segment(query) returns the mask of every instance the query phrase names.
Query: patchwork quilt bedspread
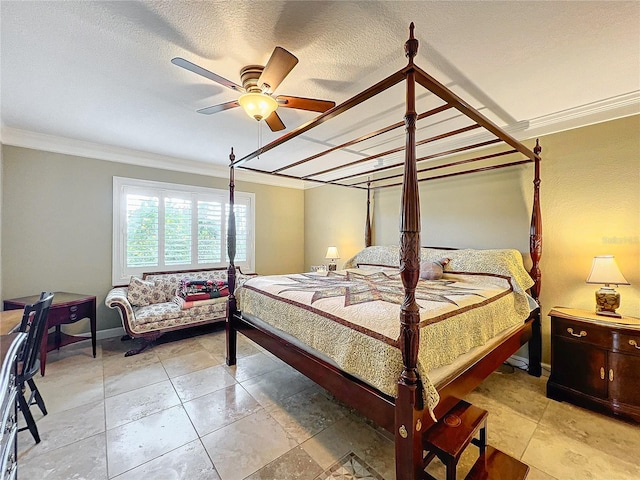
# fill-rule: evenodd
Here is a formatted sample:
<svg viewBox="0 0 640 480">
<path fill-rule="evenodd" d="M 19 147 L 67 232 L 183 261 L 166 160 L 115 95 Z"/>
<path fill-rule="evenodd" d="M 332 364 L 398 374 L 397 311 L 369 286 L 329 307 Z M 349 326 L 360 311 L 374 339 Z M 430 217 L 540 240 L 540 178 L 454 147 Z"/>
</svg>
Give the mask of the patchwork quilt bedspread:
<svg viewBox="0 0 640 480">
<path fill-rule="evenodd" d="M 256 277 L 246 282 L 236 293 L 242 313 L 254 316 L 333 360 L 341 369 L 360 378 L 390 396 L 396 396 L 397 382 L 403 366 L 399 347 L 400 307 L 405 295 L 398 268 L 362 267 L 321 274 L 313 273 Z M 514 288 L 514 279 L 507 275 L 466 272 L 446 272 L 442 280 L 419 280 L 416 291 L 416 299 L 420 309 L 420 340 L 418 368 L 424 388 L 423 395 L 431 413 L 439 399 L 436 389 L 429 379 L 428 372 L 432 369 L 449 363 L 472 348 L 483 344 L 504 330 L 524 321 L 529 313 L 528 301 L 520 286 Z"/>
</svg>

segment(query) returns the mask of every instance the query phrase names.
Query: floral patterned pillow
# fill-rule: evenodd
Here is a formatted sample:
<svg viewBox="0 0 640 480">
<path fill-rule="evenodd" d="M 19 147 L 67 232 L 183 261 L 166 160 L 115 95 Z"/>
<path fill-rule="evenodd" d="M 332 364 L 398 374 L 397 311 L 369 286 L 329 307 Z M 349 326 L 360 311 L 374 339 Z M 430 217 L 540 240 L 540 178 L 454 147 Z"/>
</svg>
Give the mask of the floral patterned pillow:
<svg viewBox="0 0 640 480">
<path fill-rule="evenodd" d="M 128 289 L 127 297 L 132 306 L 145 306 L 158 303 L 162 303 L 172 300 L 167 298 L 164 282 L 160 281 L 146 281 L 136 277 L 131 277 Z"/>
</svg>

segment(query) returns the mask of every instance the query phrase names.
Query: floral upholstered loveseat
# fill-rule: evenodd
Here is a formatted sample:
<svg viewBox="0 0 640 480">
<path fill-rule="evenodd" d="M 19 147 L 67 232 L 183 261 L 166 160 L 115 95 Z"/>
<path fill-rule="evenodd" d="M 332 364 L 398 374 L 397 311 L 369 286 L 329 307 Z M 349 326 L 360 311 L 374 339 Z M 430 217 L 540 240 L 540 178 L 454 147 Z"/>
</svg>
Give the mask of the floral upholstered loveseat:
<svg viewBox="0 0 640 480">
<path fill-rule="evenodd" d="M 176 295 L 183 279 L 227 281 L 227 267 L 213 269 L 190 270 L 171 272 L 145 273 L 141 279 L 133 277 L 128 287 L 115 287 L 108 294 L 105 300 L 106 307 L 118 310 L 126 335 L 123 339 L 132 338 L 143 338 L 142 346 L 128 351 L 124 356 L 130 356 L 141 352 L 165 332 L 187 328 L 205 324 L 225 321 L 227 296 L 220 297 L 200 305 L 183 308 L 185 304 Z M 236 277 L 236 288 L 256 274 L 244 274 L 238 270 Z"/>
</svg>

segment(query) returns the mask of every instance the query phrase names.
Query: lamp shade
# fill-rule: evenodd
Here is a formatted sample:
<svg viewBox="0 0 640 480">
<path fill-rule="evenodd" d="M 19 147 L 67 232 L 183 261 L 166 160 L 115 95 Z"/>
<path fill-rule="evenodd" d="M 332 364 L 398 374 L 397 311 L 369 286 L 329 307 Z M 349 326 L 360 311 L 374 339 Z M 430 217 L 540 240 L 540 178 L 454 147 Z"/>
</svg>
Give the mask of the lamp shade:
<svg viewBox="0 0 640 480">
<path fill-rule="evenodd" d="M 594 256 L 591 271 L 585 283 L 592 284 L 603 284 L 607 285 L 611 284 L 620 285 L 630 285 L 620 271 L 616 263 L 613 255 Z"/>
<path fill-rule="evenodd" d="M 261 93 L 250 92 L 244 94 L 239 97 L 238 102 L 245 112 L 251 117 L 259 121 L 266 118 L 277 109 L 278 105 L 277 101 L 271 96 Z"/>
<path fill-rule="evenodd" d="M 325 258 L 328 259 L 339 259 L 340 257 L 336 246 L 330 246 L 327 251 L 326 254 Z"/>
</svg>

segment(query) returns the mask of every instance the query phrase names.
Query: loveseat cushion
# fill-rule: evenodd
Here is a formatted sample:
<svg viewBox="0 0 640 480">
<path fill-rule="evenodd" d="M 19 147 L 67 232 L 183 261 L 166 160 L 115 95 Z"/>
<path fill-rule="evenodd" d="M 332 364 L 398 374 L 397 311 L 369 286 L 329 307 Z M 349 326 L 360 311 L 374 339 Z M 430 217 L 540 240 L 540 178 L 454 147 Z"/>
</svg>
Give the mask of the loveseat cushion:
<svg viewBox="0 0 640 480">
<path fill-rule="evenodd" d="M 193 307 L 188 309 L 181 309 L 178 303 L 174 301 L 134 308 L 135 318 L 135 324 L 138 326 L 150 323 L 175 320 L 177 324 L 179 320 L 184 320 L 186 324 L 194 321 L 218 318 L 224 317 L 226 310 L 226 298 L 220 297 L 215 303 Z"/>
<path fill-rule="evenodd" d="M 163 303 L 168 301 L 172 298 L 166 294 L 167 288 L 164 281 L 159 279 L 154 281 L 145 280 L 132 276 L 128 288 L 127 297 L 132 306 L 140 306 L 140 307 L 154 304 Z"/>
</svg>

